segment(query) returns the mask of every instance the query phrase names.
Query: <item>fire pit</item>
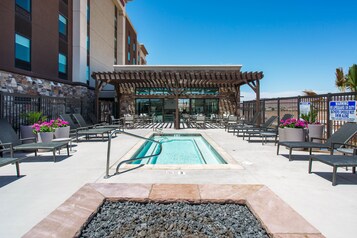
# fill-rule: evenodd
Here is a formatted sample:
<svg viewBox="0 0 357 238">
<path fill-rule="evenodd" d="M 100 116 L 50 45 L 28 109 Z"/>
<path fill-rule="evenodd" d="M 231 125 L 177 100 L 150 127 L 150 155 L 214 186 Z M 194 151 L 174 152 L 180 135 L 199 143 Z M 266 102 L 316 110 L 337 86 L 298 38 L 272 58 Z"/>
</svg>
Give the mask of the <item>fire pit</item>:
<svg viewBox="0 0 357 238">
<path fill-rule="evenodd" d="M 215 203 L 203 204 L 173 203 L 166 204 L 158 203 L 115 202 L 106 201 L 99 211 L 82 231 L 80 237 L 86 238 L 109 237 L 252 237 L 269 237 L 258 221 L 246 206 L 237 204 L 213 204 Z"/>
<path fill-rule="evenodd" d="M 237 233 L 242 231 L 237 228 L 245 223 L 254 224 L 254 228 L 249 226 L 242 229 L 248 232 L 246 237 L 262 237 L 266 236 L 283 238 L 292 237 L 324 237 L 321 233 L 264 185 L 207 185 L 185 184 L 87 184 L 78 191 L 47 217 L 29 231 L 23 237 L 73 237 L 86 236 L 91 221 L 96 222 L 97 217 L 102 217 L 98 220 L 112 220 L 110 213 L 99 213 L 109 206 L 120 207 L 120 209 L 113 209 L 114 214 L 122 212 L 135 206 L 137 211 L 126 211 L 120 219 L 114 218 L 117 222 L 123 219 L 133 219 L 138 221 L 134 228 L 127 222 L 121 223 L 119 230 L 114 229 L 118 226 L 114 221 L 113 225 L 107 224 L 112 230 L 112 237 L 121 237 L 123 231 L 136 232 L 134 237 L 150 237 L 151 232 L 157 231 L 156 237 L 165 236 L 169 237 L 173 234 L 190 234 L 185 237 L 209 237 L 210 232 L 217 237 L 230 237 L 231 227 L 235 228 Z M 233 213 L 241 208 L 245 218 L 232 218 L 237 215 Z M 158 221 L 151 221 L 149 217 L 160 217 L 160 221 L 165 222 L 161 225 L 156 225 Z M 106 231 L 100 227 L 98 237 L 105 237 Z M 254 236 L 250 236 L 250 232 L 254 232 Z M 186 229 L 176 229 L 182 226 Z M 225 233 L 219 236 L 219 232 Z M 257 218 L 251 216 L 250 212 Z M 217 220 L 212 219 L 217 216 Z"/>
</svg>

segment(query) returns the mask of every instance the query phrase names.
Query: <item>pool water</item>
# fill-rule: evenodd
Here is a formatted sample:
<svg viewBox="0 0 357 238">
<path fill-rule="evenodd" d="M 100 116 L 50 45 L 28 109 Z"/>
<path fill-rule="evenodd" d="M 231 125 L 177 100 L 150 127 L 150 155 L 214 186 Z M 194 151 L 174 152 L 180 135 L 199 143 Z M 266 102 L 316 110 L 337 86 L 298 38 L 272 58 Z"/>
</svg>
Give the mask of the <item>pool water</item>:
<svg viewBox="0 0 357 238">
<path fill-rule="evenodd" d="M 134 164 L 227 164 L 224 160 L 212 146 L 199 134 L 165 134 L 161 135 L 153 135 L 150 139 L 161 142 L 162 149 L 160 154 L 146 159 L 138 160 L 131 163 Z M 134 155 L 132 158 L 140 158 L 146 156 L 155 155 L 160 152 L 160 148 L 159 144 L 151 141 L 147 141 Z"/>
</svg>

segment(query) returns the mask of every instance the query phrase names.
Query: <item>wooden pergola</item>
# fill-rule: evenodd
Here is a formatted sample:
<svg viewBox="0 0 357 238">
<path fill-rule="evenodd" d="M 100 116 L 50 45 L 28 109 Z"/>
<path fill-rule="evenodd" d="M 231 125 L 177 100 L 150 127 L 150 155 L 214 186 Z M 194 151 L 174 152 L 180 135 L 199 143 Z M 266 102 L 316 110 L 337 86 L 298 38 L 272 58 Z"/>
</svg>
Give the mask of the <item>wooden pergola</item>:
<svg viewBox="0 0 357 238">
<path fill-rule="evenodd" d="M 179 129 L 180 123 L 178 103 L 179 98 L 183 96 L 186 88 L 231 88 L 235 92 L 234 99 L 238 111 L 240 100 L 240 86 L 245 85 L 249 85 L 256 95 L 256 107 L 259 111 L 260 105 L 260 80 L 264 77 L 263 72 L 240 72 L 241 65 L 227 66 L 159 66 L 137 65 L 116 65 L 113 72 L 94 72 L 92 76 L 96 81 L 95 87 L 96 103 L 96 108 L 97 116 L 99 113 L 99 94 L 105 85 L 109 84 L 114 85 L 118 100 L 119 108 L 120 106 L 121 91 L 139 88 L 166 88 L 169 93 L 165 98 L 172 98 L 176 99 L 175 129 Z M 223 93 L 219 98 L 226 97 Z M 154 95 L 147 95 L 146 98 L 152 97 Z"/>
</svg>

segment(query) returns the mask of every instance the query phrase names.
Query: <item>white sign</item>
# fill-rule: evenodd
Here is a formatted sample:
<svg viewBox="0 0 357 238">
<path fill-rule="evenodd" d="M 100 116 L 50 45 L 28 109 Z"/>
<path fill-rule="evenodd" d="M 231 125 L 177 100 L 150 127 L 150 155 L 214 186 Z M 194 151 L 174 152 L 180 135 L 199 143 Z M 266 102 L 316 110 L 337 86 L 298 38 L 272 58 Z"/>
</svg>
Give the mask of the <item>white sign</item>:
<svg viewBox="0 0 357 238">
<path fill-rule="evenodd" d="M 335 120 L 344 121 L 355 122 L 356 120 L 356 101 L 331 101 L 329 106 L 330 116 L 330 120 Z"/>
<path fill-rule="evenodd" d="M 299 108 L 300 110 L 300 115 L 305 114 L 305 115 L 309 113 L 310 111 L 311 106 L 310 108 L 311 103 L 309 102 L 300 102 Z"/>
</svg>

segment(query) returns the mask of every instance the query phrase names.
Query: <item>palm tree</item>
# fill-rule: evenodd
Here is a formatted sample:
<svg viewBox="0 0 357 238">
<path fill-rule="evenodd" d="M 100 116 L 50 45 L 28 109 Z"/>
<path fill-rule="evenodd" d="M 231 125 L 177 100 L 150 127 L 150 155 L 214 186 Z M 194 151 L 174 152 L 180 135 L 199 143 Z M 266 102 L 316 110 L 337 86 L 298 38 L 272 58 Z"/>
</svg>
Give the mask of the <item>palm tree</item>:
<svg viewBox="0 0 357 238">
<path fill-rule="evenodd" d="M 357 92 L 357 65 L 355 64 L 353 64 L 349 69 L 348 74 L 346 76 L 347 81 L 345 86 L 353 92 Z"/>
<path fill-rule="evenodd" d="M 346 80 L 343 70 L 343 68 L 339 67 L 341 68 L 336 68 L 336 74 L 335 72 L 336 77 L 335 84 L 340 91 L 345 92 L 346 88 Z"/>
<path fill-rule="evenodd" d="M 339 90 L 343 92 L 347 89 L 348 89 L 352 92 L 357 92 L 357 65 L 355 64 L 353 64 L 349 69 L 348 74 L 344 75 L 343 69 L 341 68 L 337 68 L 336 71 L 335 76 L 336 74 L 336 79 L 335 83 Z"/>
</svg>

